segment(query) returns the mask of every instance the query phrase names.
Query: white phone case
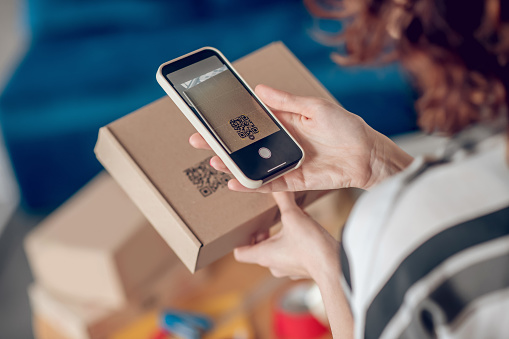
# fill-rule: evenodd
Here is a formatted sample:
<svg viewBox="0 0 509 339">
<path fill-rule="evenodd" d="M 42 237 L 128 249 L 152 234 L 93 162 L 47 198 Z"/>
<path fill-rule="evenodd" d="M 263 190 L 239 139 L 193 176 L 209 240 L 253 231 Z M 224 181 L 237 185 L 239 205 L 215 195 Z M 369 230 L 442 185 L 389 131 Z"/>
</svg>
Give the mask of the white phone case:
<svg viewBox="0 0 509 339">
<path fill-rule="evenodd" d="M 238 181 L 244 186 L 248 188 L 255 189 L 260 187 L 264 184 L 276 179 L 292 170 L 297 169 L 301 165 L 304 158 L 304 152 L 302 148 L 265 104 L 261 101 L 238 73 L 220 51 L 212 47 L 204 47 L 162 64 L 157 71 L 156 78 L 159 84 L 200 134 L 224 163 Z M 263 106 L 271 116 L 291 138 L 299 148 L 303 155 L 301 159 L 295 167 L 283 171 L 276 176 L 264 182 L 263 180 L 253 180 L 247 177 L 232 159 L 222 146 L 209 131 L 198 118 L 192 110 L 171 85 L 165 77 L 162 72 L 163 67 L 178 60 L 203 50 L 212 50 L 221 56 L 223 60 L 243 83 L 249 90 L 252 94 Z"/>
</svg>

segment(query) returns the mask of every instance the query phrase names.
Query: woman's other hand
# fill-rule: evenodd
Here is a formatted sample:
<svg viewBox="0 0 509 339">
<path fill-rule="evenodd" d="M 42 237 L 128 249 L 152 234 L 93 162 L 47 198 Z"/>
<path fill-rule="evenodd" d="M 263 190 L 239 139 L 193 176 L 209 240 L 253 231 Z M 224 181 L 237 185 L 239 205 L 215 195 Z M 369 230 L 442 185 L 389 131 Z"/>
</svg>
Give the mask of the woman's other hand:
<svg viewBox="0 0 509 339">
<path fill-rule="evenodd" d="M 272 274 L 276 277 L 307 278 L 316 279 L 324 272 L 328 272 L 332 269 L 339 269 L 339 244 L 325 229 L 309 216 L 296 204 L 294 194 L 287 192 L 277 192 L 272 194 L 279 207 L 281 214 L 282 229 L 276 234 L 270 237 L 264 234 L 256 236 L 257 244 L 236 248 L 234 254 L 237 261 L 257 264 L 269 268 Z"/>
<path fill-rule="evenodd" d="M 258 85 L 255 90 L 262 101 L 269 106 L 281 122 L 302 146 L 305 152 L 305 159 L 301 167 L 255 190 L 247 189 L 235 179 L 230 180 L 229 188 L 236 191 L 248 191 L 267 192 L 330 189 L 349 187 L 368 188 L 390 175 L 401 170 L 411 162 L 412 158 L 398 147 L 389 139 L 371 128 L 360 117 L 329 101 L 320 98 L 298 96 L 263 85 Z M 190 137 L 190 144 L 196 148 L 211 149 L 200 134 L 196 133 Z M 217 170 L 229 172 L 219 157 L 215 156 L 211 159 L 211 165 Z"/>
<path fill-rule="evenodd" d="M 314 280 L 320 289 L 334 338 L 348 339 L 353 338 L 353 318 L 346 298 L 340 283 L 341 270 L 339 258 L 339 244 L 327 231 L 311 218 L 296 204 L 293 193 L 285 192 L 272 193 L 281 212 L 282 229 L 272 237 L 268 237 L 264 234 L 259 235 L 256 240 L 261 241 L 253 245 L 238 248 L 234 250 L 235 259 L 241 262 L 258 264 L 269 268 L 272 274 L 277 277 L 310 278 Z"/>
</svg>

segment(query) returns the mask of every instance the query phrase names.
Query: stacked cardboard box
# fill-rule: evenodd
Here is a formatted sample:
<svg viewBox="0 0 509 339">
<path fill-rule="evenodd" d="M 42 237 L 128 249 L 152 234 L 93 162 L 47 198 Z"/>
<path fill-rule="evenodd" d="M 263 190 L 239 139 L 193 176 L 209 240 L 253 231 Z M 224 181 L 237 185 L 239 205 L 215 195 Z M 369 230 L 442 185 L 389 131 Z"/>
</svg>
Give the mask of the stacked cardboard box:
<svg viewBox="0 0 509 339">
<path fill-rule="evenodd" d="M 171 298 L 186 285 L 190 275 L 166 244 L 125 194 L 109 175 L 102 173 L 30 233 L 25 240 L 25 249 L 36 282 L 28 289 L 35 319 L 43 319 L 65 338 L 105 338 L 113 331 L 131 321 L 148 309 L 168 303 Z M 37 338 L 44 338 L 44 333 L 36 333 Z"/>
</svg>

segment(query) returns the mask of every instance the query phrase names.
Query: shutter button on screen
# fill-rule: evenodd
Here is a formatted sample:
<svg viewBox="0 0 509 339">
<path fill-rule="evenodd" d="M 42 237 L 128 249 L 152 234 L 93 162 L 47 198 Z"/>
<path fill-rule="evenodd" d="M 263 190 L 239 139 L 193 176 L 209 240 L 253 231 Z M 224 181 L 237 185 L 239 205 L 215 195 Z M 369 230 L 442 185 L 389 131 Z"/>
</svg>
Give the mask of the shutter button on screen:
<svg viewBox="0 0 509 339">
<path fill-rule="evenodd" d="M 258 152 L 261 157 L 265 159 L 269 159 L 271 156 L 271 151 L 267 148 L 263 147 L 259 149 Z"/>
</svg>

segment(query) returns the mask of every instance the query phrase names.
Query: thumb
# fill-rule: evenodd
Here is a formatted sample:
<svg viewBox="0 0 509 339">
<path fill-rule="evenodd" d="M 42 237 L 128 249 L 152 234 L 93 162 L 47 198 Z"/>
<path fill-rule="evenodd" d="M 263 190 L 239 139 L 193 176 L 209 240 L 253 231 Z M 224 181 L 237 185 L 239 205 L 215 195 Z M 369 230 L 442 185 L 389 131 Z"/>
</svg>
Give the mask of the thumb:
<svg viewBox="0 0 509 339">
<path fill-rule="evenodd" d="M 308 118 L 311 118 L 313 114 L 313 108 L 316 104 L 316 99 L 312 98 L 299 96 L 283 91 L 275 89 L 265 85 L 258 85 L 255 89 L 256 93 L 265 104 L 276 110 L 300 114 Z"/>
<path fill-rule="evenodd" d="M 296 211 L 301 209 L 300 208 L 295 201 L 295 194 L 292 192 L 273 192 L 273 196 L 278 206 L 281 213 L 281 215 L 283 215 L 287 213 Z"/>
<path fill-rule="evenodd" d="M 274 238 L 270 238 L 254 245 L 250 245 L 246 246 L 238 247 L 234 249 L 234 256 L 237 261 L 245 263 L 258 264 L 262 265 L 263 263 L 268 261 L 272 256 L 272 245 L 274 242 Z"/>
</svg>

